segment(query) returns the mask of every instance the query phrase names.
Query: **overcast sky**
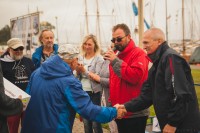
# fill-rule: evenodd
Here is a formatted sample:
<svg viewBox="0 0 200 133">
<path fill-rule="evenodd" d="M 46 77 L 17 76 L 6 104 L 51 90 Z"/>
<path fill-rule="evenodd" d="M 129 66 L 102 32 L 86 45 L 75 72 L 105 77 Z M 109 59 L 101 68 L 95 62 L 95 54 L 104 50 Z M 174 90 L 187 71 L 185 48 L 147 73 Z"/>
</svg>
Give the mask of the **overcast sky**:
<svg viewBox="0 0 200 133">
<path fill-rule="evenodd" d="M 40 21 L 47 21 L 56 26 L 56 21 L 55 17 L 57 16 L 58 28 L 58 36 L 61 43 L 80 43 L 85 33 L 85 15 L 84 17 L 85 9 L 84 0 L 0 0 L 0 10 L 1 8 L 0 17 L 0 28 L 3 28 L 6 24 L 10 25 L 10 19 L 20 16 L 28 14 L 28 12 L 32 13 L 38 10 L 43 12 L 40 16 Z M 111 29 L 114 24 L 121 23 L 126 23 L 131 29 L 133 31 L 138 22 L 137 17 L 134 17 L 131 6 L 131 2 L 134 0 L 99 0 L 100 24 L 101 38 L 105 43 L 109 43 L 111 38 Z M 148 21 L 149 25 L 151 20 L 155 26 L 165 30 L 166 23 L 165 18 L 165 0 L 151 0 L 151 3 L 152 4 L 148 4 L 149 0 L 144 0 L 145 12 L 145 19 Z M 169 23 L 170 23 L 169 30 L 172 33 L 178 30 L 180 31 L 180 26 L 172 27 L 179 21 L 177 15 L 180 16 L 181 10 L 181 0 L 167 0 L 168 4 L 168 16 L 171 16 Z M 89 17 L 89 32 L 95 34 L 96 34 L 96 0 L 87 0 L 87 4 Z M 199 0 L 193 0 L 199 2 L 195 4 L 196 7 L 200 6 Z M 192 0 L 184 0 L 188 2 L 186 4 Z M 114 15 L 112 15 L 113 9 L 114 11 Z M 171 38 L 175 37 L 171 34 Z M 135 0 L 136 5 L 138 0 Z M 55 30 L 56 37 L 57 35 Z"/>
</svg>

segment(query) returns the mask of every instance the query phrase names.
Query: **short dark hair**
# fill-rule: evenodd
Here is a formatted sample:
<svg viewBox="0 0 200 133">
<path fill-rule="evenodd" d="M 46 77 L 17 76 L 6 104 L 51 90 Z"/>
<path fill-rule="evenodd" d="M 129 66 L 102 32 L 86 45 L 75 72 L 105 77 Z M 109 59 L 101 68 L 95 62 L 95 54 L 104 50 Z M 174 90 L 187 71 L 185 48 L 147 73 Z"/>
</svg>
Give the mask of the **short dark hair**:
<svg viewBox="0 0 200 133">
<path fill-rule="evenodd" d="M 114 32 L 118 29 L 122 29 L 124 31 L 125 35 L 127 35 L 131 34 L 130 30 L 128 26 L 126 24 L 122 23 L 123 24 L 119 24 L 115 25 L 112 29 L 112 32 Z"/>
</svg>

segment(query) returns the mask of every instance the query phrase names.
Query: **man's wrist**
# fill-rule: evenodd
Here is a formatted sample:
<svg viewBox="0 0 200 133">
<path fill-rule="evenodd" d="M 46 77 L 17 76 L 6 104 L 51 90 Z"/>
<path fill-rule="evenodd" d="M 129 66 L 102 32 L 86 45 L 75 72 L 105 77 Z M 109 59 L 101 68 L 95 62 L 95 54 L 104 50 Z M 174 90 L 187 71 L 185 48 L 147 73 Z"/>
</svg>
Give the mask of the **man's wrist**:
<svg viewBox="0 0 200 133">
<path fill-rule="evenodd" d="M 111 63 L 112 66 L 117 62 L 119 61 L 119 58 L 116 57 Z"/>
</svg>

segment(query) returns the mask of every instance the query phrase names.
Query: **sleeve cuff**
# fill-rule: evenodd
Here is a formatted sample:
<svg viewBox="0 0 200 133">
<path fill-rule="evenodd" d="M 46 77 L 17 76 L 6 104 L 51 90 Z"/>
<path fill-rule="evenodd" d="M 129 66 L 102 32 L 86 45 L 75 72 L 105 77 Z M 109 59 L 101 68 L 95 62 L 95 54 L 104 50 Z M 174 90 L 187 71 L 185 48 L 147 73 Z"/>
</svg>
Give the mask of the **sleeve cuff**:
<svg viewBox="0 0 200 133">
<path fill-rule="evenodd" d="M 120 59 L 119 58 L 115 58 L 111 63 L 112 66 L 116 63 L 120 61 Z"/>
</svg>

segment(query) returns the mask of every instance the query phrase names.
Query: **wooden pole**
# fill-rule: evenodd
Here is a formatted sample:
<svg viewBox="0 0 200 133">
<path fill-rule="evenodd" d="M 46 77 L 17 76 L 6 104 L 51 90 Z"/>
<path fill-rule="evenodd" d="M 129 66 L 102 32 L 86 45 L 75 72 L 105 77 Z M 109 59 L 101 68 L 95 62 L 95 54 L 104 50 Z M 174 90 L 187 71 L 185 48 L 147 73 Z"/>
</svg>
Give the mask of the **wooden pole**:
<svg viewBox="0 0 200 133">
<path fill-rule="evenodd" d="M 185 33 L 184 24 L 184 0 L 182 0 L 182 34 L 183 38 L 182 42 L 183 52 L 182 53 L 184 57 L 185 53 L 185 42 L 184 39 L 185 41 L 184 34 L 185 36 L 184 31 Z"/>
<path fill-rule="evenodd" d="M 143 7 L 143 0 L 138 0 L 138 21 L 139 25 L 138 23 L 139 27 L 139 47 L 143 48 L 142 47 L 142 41 L 144 29 L 144 22 Z"/>
<path fill-rule="evenodd" d="M 167 0 L 165 0 L 166 12 L 166 41 L 168 41 L 168 14 L 167 16 L 168 12 L 168 8 L 167 10 L 168 7 L 167 4 Z"/>
<path fill-rule="evenodd" d="M 102 44 L 101 39 L 100 24 L 100 21 L 99 8 L 98 0 L 96 0 L 97 8 L 97 36 L 99 41 L 98 41 L 100 45 L 102 45 L 101 42 Z"/>
<path fill-rule="evenodd" d="M 87 0 L 85 0 L 85 12 L 86 24 L 86 33 L 88 36 L 89 32 L 88 21 L 88 17 L 87 4 Z"/>
</svg>

